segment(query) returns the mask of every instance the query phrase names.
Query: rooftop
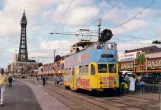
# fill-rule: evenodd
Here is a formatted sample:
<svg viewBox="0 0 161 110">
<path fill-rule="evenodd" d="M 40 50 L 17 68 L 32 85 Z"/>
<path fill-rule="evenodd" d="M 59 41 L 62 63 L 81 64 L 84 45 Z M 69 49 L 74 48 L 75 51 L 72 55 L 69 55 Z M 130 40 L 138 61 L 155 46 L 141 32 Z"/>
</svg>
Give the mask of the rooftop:
<svg viewBox="0 0 161 110">
<path fill-rule="evenodd" d="M 141 51 L 146 53 L 144 54 L 154 53 L 161 52 L 161 48 L 160 48 L 156 46 L 149 46 L 147 47 L 139 48 L 131 50 L 125 50 L 125 53 L 135 52 L 136 51 Z"/>
</svg>

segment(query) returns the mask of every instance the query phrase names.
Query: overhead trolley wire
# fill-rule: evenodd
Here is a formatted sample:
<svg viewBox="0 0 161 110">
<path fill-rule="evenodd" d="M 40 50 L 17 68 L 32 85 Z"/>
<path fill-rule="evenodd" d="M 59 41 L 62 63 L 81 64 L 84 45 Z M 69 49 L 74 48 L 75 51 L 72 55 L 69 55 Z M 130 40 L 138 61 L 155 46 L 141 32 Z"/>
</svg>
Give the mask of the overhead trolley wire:
<svg viewBox="0 0 161 110">
<path fill-rule="evenodd" d="M 149 3 L 146 7 L 134 16 L 128 20 L 118 25 L 111 27 L 112 28 L 116 28 L 125 24 L 136 18 L 137 16 L 142 14 L 145 10 L 155 2 L 155 0 L 153 0 L 153 1 Z"/>
<path fill-rule="evenodd" d="M 97 23 L 97 20 L 101 18 L 107 14 L 118 5 L 124 0 L 121 0 L 117 3 L 110 9 L 106 12 L 93 22 L 90 24 L 88 28 L 92 26 L 96 21 Z"/>
<path fill-rule="evenodd" d="M 74 0 L 71 0 L 71 1 L 63 15 L 54 29 L 53 33 L 54 32 L 55 32 L 62 20 L 67 12 L 71 5 Z M 50 35 L 45 43 L 47 43 L 51 36 L 52 36 L 52 33 L 50 33 L 51 35 Z"/>
</svg>

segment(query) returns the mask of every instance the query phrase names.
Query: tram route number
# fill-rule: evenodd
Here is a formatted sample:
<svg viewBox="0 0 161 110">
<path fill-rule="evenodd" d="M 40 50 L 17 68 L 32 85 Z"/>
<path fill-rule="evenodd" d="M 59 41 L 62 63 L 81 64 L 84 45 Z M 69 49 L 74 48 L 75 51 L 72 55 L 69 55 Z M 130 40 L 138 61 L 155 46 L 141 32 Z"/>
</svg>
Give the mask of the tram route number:
<svg viewBox="0 0 161 110">
<path fill-rule="evenodd" d="M 89 87 L 90 85 L 90 79 L 80 79 L 79 84 L 81 85 L 79 86 L 85 87 Z"/>
</svg>

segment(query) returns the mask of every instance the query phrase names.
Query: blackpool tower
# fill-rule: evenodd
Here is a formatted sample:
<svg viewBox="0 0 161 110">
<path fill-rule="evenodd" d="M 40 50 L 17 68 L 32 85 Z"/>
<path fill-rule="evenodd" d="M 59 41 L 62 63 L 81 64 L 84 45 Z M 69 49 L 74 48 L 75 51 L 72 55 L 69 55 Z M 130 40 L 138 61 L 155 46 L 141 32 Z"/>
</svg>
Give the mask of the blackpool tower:
<svg viewBox="0 0 161 110">
<path fill-rule="evenodd" d="M 27 44 L 27 38 L 26 34 L 27 36 L 26 31 L 27 21 L 25 13 L 25 10 L 24 12 L 20 23 L 21 27 L 21 33 L 20 37 L 21 35 L 20 40 L 19 50 L 18 57 L 18 61 L 20 62 L 24 62 L 28 61 L 28 57 Z"/>
</svg>

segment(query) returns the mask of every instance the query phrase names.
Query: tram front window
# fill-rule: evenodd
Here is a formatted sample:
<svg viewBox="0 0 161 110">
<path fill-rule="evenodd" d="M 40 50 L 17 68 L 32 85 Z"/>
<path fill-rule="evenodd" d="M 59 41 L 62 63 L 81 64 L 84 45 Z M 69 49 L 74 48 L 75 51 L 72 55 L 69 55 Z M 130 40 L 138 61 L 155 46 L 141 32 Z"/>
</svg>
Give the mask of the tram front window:
<svg viewBox="0 0 161 110">
<path fill-rule="evenodd" d="M 107 73 L 108 72 L 107 69 L 107 64 L 98 64 L 98 73 Z"/>
<path fill-rule="evenodd" d="M 116 64 L 110 64 L 108 65 L 109 69 L 109 73 L 116 73 Z"/>
</svg>

